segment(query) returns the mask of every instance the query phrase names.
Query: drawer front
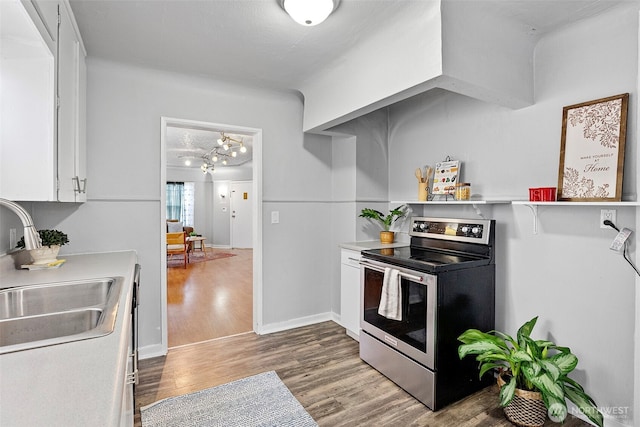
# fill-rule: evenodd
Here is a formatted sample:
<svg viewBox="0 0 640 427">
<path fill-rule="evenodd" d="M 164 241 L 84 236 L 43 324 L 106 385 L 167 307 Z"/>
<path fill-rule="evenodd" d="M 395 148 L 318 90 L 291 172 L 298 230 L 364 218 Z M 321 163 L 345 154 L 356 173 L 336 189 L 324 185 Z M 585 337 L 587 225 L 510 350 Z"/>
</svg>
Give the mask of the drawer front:
<svg viewBox="0 0 640 427">
<path fill-rule="evenodd" d="M 358 268 L 360 267 L 359 262 L 361 256 L 360 252 L 346 249 L 341 249 L 341 263 L 347 265 Z"/>
</svg>

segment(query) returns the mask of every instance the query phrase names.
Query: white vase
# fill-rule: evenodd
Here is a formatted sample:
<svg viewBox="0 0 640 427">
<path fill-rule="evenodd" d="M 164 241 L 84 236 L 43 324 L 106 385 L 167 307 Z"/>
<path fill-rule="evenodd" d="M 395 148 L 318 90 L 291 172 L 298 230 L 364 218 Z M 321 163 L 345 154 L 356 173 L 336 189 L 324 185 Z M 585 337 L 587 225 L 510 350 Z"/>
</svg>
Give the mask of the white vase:
<svg viewBox="0 0 640 427">
<path fill-rule="evenodd" d="M 50 246 L 42 246 L 44 247 L 29 250 L 29 253 L 32 259 L 32 264 L 37 265 L 50 263 L 56 261 L 58 253 L 60 249 L 60 245 L 52 245 Z"/>
</svg>

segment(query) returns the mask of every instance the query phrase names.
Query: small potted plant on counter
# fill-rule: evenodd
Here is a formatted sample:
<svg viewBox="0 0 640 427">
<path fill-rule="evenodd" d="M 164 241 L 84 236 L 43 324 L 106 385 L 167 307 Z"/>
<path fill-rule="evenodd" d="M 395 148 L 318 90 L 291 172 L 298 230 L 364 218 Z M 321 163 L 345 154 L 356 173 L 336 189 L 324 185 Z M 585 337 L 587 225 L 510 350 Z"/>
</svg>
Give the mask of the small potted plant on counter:
<svg viewBox="0 0 640 427">
<path fill-rule="evenodd" d="M 586 393 L 581 385 L 567 376 L 577 366 L 578 358 L 566 347 L 561 347 L 547 340 L 533 340 L 530 335 L 537 321 L 537 315 L 519 328 L 516 339 L 499 331 L 482 332 L 475 329 L 469 329 L 459 336 L 458 340 L 462 342 L 458 349 L 460 358 L 473 354 L 480 363 L 479 368 L 480 376 L 495 369 L 499 371 L 498 380 L 500 404 L 509 420 L 517 425 L 542 426 L 548 414 L 552 421 L 563 422 L 568 413 L 566 399 L 572 401 L 582 413 L 598 426 L 603 427 L 603 415 L 598 409 L 593 399 Z"/>
<path fill-rule="evenodd" d="M 407 205 L 401 205 L 394 209 L 393 209 L 386 215 L 377 210 L 369 208 L 364 208 L 359 216 L 379 222 L 383 229 L 380 233 L 380 241 L 383 243 L 393 243 L 396 234 L 390 230 L 391 225 L 399 219 L 405 217 L 407 213 Z"/>
<path fill-rule="evenodd" d="M 40 248 L 28 250 L 30 255 L 31 255 L 33 264 L 37 265 L 50 263 L 56 261 L 57 256 L 61 246 L 65 245 L 69 242 L 67 234 L 57 230 L 38 230 L 38 232 L 42 242 L 42 247 Z M 20 248 L 24 248 L 25 246 L 24 237 L 22 237 L 15 247 Z"/>
</svg>

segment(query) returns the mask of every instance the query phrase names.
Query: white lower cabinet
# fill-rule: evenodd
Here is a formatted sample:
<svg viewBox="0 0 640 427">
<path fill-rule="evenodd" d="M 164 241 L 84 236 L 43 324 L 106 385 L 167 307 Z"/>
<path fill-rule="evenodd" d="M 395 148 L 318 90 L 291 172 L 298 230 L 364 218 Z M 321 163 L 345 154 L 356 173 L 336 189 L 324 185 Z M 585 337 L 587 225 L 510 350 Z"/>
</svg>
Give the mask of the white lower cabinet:
<svg viewBox="0 0 640 427">
<path fill-rule="evenodd" d="M 341 251 L 341 324 L 345 328 L 348 335 L 359 341 L 360 321 L 360 267 L 359 263 L 360 257 L 360 252 L 343 248 Z"/>
</svg>

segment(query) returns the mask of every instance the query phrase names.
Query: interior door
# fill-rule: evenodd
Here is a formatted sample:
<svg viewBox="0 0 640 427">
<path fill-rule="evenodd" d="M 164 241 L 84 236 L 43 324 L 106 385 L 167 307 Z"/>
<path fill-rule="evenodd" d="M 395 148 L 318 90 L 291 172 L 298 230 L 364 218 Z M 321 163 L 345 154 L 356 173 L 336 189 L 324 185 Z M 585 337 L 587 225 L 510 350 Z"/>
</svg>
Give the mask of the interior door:
<svg viewBox="0 0 640 427">
<path fill-rule="evenodd" d="M 252 198 L 252 181 L 237 181 L 231 183 L 230 187 L 231 199 L 231 244 L 232 248 L 252 248 L 253 244 L 252 237 Z"/>
</svg>

